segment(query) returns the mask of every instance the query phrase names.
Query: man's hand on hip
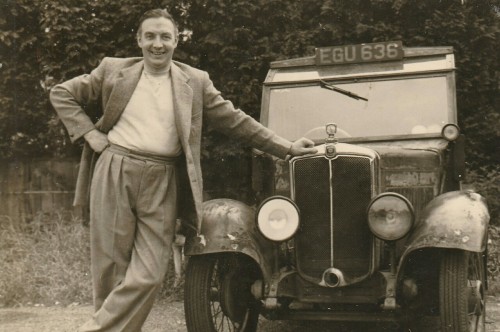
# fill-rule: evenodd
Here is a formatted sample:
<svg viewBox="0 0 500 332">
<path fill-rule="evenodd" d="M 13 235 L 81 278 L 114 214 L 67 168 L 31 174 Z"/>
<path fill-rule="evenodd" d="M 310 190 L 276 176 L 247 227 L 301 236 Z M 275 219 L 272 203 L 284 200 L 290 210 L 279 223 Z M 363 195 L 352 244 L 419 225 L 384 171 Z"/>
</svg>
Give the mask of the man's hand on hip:
<svg viewBox="0 0 500 332">
<path fill-rule="evenodd" d="M 94 129 L 84 135 L 85 140 L 87 141 L 90 146 L 95 152 L 100 153 L 109 145 L 109 141 L 108 140 L 107 135 L 101 132 L 96 129 Z"/>
<path fill-rule="evenodd" d="M 289 154 L 292 156 L 298 156 L 308 154 L 312 154 L 317 153 L 317 149 L 315 148 L 314 147 L 314 142 L 311 140 L 303 137 L 293 142 L 293 143 L 290 149 Z"/>
</svg>

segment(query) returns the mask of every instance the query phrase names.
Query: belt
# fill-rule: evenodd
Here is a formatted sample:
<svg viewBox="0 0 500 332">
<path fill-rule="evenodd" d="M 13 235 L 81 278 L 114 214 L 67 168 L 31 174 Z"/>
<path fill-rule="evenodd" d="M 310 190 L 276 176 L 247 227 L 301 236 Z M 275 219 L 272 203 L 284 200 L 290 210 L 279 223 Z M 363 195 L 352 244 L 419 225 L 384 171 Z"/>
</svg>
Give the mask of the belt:
<svg viewBox="0 0 500 332">
<path fill-rule="evenodd" d="M 145 161 L 149 161 L 158 162 L 166 164 L 170 164 L 174 165 L 181 159 L 181 155 L 173 157 L 167 156 L 158 155 L 151 153 L 134 150 L 126 148 L 122 146 L 111 143 L 110 142 L 108 148 L 105 150 L 121 155 L 126 156 L 140 160 Z"/>
</svg>

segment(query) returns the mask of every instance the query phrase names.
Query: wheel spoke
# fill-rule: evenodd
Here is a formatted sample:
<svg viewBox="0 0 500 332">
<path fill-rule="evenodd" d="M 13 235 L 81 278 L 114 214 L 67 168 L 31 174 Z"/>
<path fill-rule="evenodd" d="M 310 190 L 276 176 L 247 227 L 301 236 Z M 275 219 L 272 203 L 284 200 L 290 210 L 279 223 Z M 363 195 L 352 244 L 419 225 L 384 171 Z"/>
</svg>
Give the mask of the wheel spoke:
<svg viewBox="0 0 500 332">
<path fill-rule="evenodd" d="M 474 295 L 474 306 L 469 313 L 469 330 L 473 332 L 482 331 L 481 321 L 484 314 L 484 300 L 482 290 L 482 280 L 483 282 L 481 267 L 481 257 L 476 254 L 469 254 L 469 267 L 468 286 L 471 287 Z"/>
<path fill-rule="evenodd" d="M 230 317 L 225 316 L 226 323 L 228 328 L 228 331 L 232 331 L 233 330 L 232 321 L 228 318 Z"/>
<path fill-rule="evenodd" d="M 231 331 L 231 329 L 229 325 L 227 325 L 228 321 L 228 317 L 223 313 L 222 309 L 220 310 L 219 310 L 216 322 L 218 322 L 218 331 Z M 226 324 L 228 327 L 228 329 L 225 328 Z"/>
<path fill-rule="evenodd" d="M 222 280 L 224 274 L 222 266 L 221 267 L 222 262 L 221 260 L 217 260 L 214 266 L 212 274 L 210 292 L 210 296 L 212 311 L 212 317 L 217 331 L 235 331 L 233 324 L 231 320 L 225 313 L 220 303 L 220 299 Z"/>
<path fill-rule="evenodd" d="M 204 257 L 194 257 L 190 262 L 193 273 L 191 278 L 186 281 L 186 294 L 190 294 L 186 301 L 186 319 L 188 323 L 188 331 L 195 331 L 240 332 L 249 332 L 256 331 L 259 312 L 259 307 L 251 302 L 250 287 L 259 274 L 249 268 L 253 263 L 244 257 L 228 256 L 221 255 L 208 258 Z M 241 281 L 245 277 L 245 282 Z"/>
<path fill-rule="evenodd" d="M 212 302 L 212 311 L 213 315 L 211 316 L 215 317 L 219 317 L 222 312 L 222 310 L 220 306 L 217 302 Z M 216 305 L 217 303 L 217 307 Z"/>
<path fill-rule="evenodd" d="M 221 328 L 218 328 L 218 331 L 224 331 L 224 324 L 225 316 L 223 315 L 222 314 L 219 327 Z"/>
<path fill-rule="evenodd" d="M 225 317 L 221 307 L 218 303 L 214 302 L 212 302 L 212 317 L 215 324 L 215 325 L 222 326 L 224 320 L 224 316 Z M 218 330 L 220 330 L 219 327 Z"/>
</svg>

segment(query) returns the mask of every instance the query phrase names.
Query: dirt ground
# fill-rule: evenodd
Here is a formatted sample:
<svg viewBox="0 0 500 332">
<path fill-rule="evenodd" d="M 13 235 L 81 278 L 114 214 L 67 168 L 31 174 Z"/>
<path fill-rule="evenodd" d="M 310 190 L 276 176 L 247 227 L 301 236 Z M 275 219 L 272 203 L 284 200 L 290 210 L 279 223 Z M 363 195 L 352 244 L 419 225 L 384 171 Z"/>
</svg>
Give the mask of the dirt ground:
<svg viewBox="0 0 500 332">
<path fill-rule="evenodd" d="M 0 332 L 73 332 L 88 319 L 92 312 L 92 307 L 88 305 L 73 305 L 67 306 L 56 306 L 48 307 L 34 306 L 14 308 L 6 308 L 0 309 Z M 143 332 L 186 332 L 184 319 L 183 302 L 175 302 L 158 301 L 143 328 Z M 355 325 L 337 324 L 333 327 L 331 323 L 295 322 L 283 322 L 271 321 L 261 318 L 259 325 L 259 331 L 266 332 L 294 332 L 313 331 L 317 332 L 326 331 L 344 332 L 369 331 L 378 332 L 386 330 L 383 326 L 363 325 Z M 495 297 L 489 296 L 487 307 L 486 332 L 500 332 L 500 296 Z"/>
</svg>

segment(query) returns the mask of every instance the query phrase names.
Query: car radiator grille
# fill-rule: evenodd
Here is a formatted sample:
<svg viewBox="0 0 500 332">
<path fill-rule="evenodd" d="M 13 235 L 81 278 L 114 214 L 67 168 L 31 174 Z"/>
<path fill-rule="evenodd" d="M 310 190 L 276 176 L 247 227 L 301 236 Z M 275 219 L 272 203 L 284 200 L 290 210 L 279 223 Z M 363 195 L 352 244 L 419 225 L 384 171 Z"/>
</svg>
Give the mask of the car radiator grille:
<svg viewBox="0 0 500 332">
<path fill-rule="evenodd" d="M 372 236 L 366 221 L 366 210 L 372 196 L 374 167 L 371 159 L 359 156 L 340 156 L 332 160 L 321 157 L 305 158 L 294 161 L 293 171 L 294 193 L 295 201 L 300 209 L 301 219 L 301 227 L 295 238 L 297 265 L 300 274 L 307 279 L 319 281 L 324 271 L 331 267 L 341 270 L 346 278 L 346 281 L 361 278 L 369 273 L 372 251 Z"/>
</svg>

